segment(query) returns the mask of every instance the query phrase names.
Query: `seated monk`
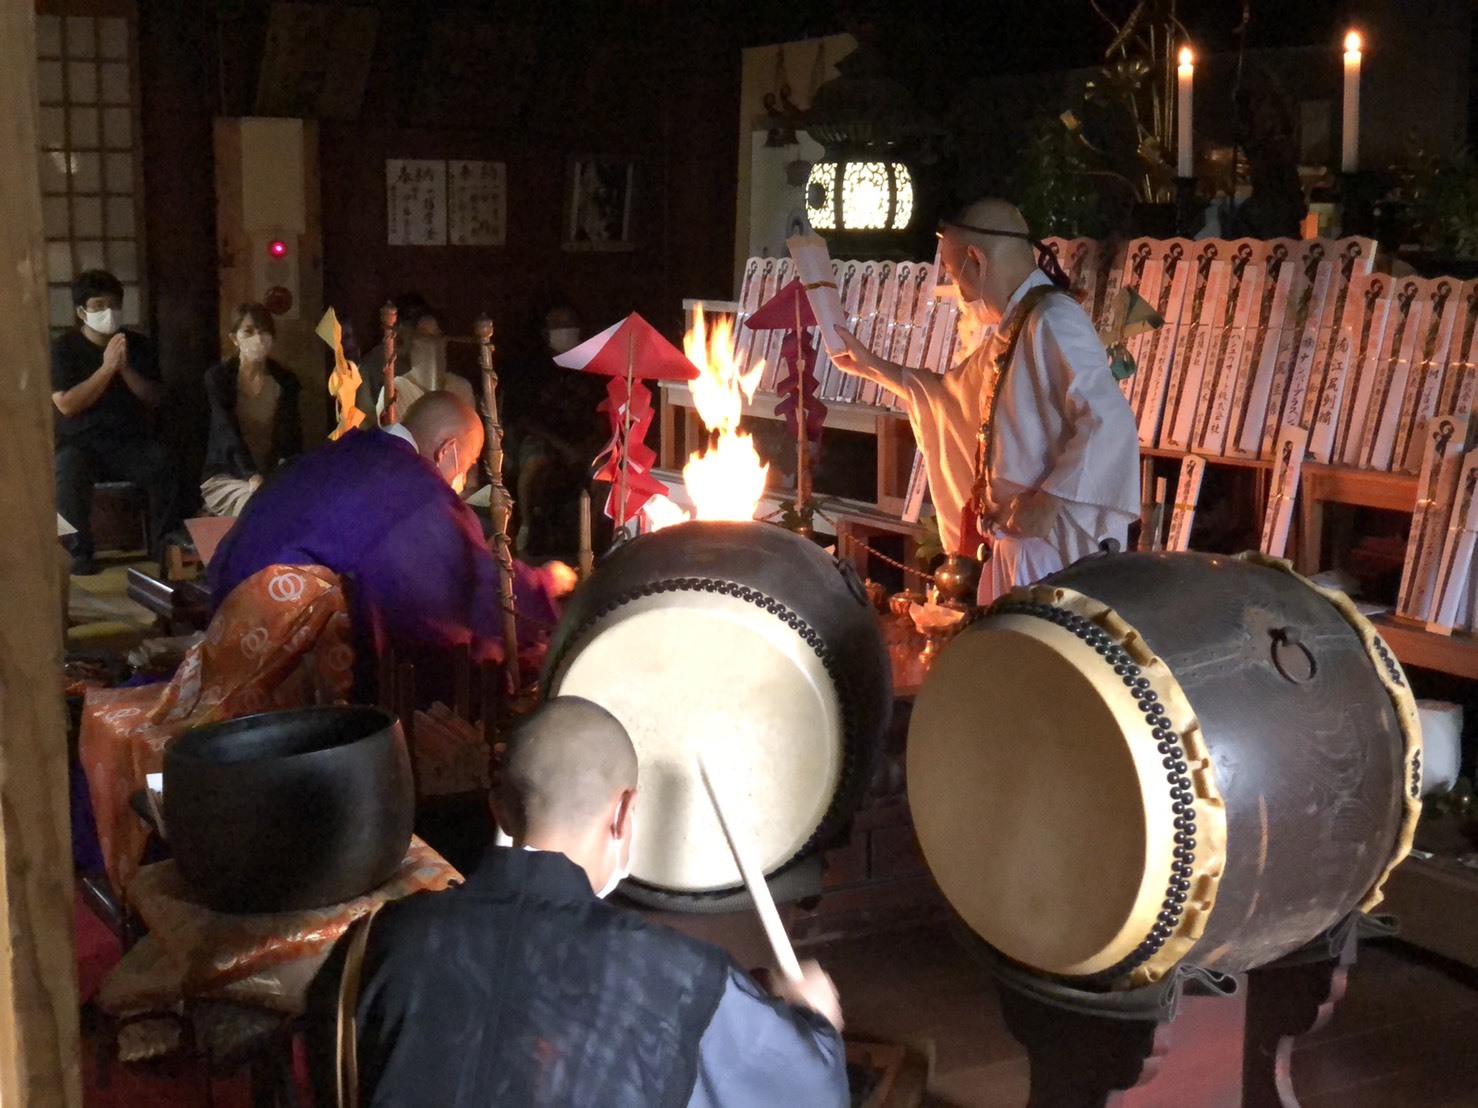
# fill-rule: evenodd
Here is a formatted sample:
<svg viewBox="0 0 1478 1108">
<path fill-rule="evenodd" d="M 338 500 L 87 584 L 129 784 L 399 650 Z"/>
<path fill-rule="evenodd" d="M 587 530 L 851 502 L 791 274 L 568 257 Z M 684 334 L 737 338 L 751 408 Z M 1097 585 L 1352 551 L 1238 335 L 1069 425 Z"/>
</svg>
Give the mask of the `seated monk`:
<svg viewBox="0 0 1478 1108">
<path fill-rule="evenodd" d="M 474 663 L 502 660 L 498 570 L 474 512 L 459 499 L 465 477 L 483 449 L 483 426 L 474 408 L 447 392 L 431 392 L 410 407 L 399 424 L 382 429 L 356 430 L 301 456 L 258 490 L 208 566 L 212 602 L 217 605 L 240 581 L 270 564 L 317 564 L 343 577 L 351 597 L 356 649 L 356 695 L 371 699 L 376 658 L 392 647 L 399 660 L 429 662 L 416 668 L 428 681 L 447 674 L 449 652 L 466 645 Z M 515 609 L 544 621 L 553 608 L 553 598 L 570 587 L 567 567 L 515 567 Z M 520 645 L 532 645 L 540 633 L 533 624 L 520 620 Z M 421 684 L 417 690 L 432 698 L 449 699 L 450 692 Z"/>
<path fill-rule="evenodd" d="M 559 696 L 525 719 L 511 735 L 506 769 L 494 805 L 515 846 L 491 848 L 461 889 L 411 896 L 382 909 L 343 951 L 349 965 L 340 999 L 345 1037 L 355 1034 L 355 1073 L 344 1064 L 345 1103 L 379 1106 L 592 1106 L 794 1106 L 836 1108 L 849 1104 L 841 1004 L 830 979 L 815 962 L 804 963 L 801 981 L 776 981 L 771 996 L 723 951 L 601 902 L 627 872 L 637 820 L 638 761 L 622 723 L 590 701 Z"/>
</svg>

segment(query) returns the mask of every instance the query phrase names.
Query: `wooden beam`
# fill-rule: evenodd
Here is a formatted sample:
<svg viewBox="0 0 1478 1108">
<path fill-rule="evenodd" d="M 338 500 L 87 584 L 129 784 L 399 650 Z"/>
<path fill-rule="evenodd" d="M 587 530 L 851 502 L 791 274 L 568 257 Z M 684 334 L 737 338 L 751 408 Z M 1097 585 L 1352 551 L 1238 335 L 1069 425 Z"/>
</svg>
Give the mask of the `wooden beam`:
<svg viewBox="0 0 1478 1108">
<path fill-rule="evenodd" d="M 0 6 L 0 141 L 9 152 L 0 172 L 0 328 L 0 396 L 0 521 L 0 595 L 4 600 L 0 631 L 0 1104 L 33 1108 L 76 1108 L 81 1105 L 77 988 L 74 955 L 66 740 L 61 681 L 62 628 L 58 620 L 61 568 L 58 562 L 52 465 L 52 406 L 47 346 L 46 256 L 44 250 L 37 166 L 35 16 L 30 4 Z"/>
</svg>

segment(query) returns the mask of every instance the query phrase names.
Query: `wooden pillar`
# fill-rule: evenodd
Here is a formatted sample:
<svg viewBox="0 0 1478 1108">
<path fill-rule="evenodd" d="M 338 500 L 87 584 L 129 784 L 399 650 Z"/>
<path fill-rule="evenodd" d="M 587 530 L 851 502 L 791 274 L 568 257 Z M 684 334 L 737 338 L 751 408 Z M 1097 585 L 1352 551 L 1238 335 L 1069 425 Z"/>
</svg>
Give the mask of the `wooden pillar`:
<svg viewBox="0 0 1478 1108">
<path fill-rule="evenodd" d="M 65 730 L 60 664 L 62 628 L 58 619 L 61 567 L 57 558 L 52 458 L 52 409 L 47 346 L 46 256 L 44 252 L 37 166 L 35 32 L 34 6 L 26 2 L 0 5 L 0 138 L 9 154 L 0 171 L 0 323 L 0 396 L 0 537 L 0 780 L 0 1102 L 9 1108 L 74 1108 L 81 1105 Z"/>
</svg>

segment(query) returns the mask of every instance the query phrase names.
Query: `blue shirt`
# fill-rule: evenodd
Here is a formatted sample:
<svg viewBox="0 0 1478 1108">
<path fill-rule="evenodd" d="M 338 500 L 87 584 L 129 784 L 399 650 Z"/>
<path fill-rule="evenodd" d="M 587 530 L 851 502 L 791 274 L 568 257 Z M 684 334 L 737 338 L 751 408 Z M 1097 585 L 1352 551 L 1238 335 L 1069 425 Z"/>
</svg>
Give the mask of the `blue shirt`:
<svg viewBox="0 0 1478 1108">
<path fill-rule="evenodd" d="M 779 1108 L 790 1105 L 812 1108 L 846 1107 L 850 1102 L 844 1044 L 838 1032 L 822 1016 L 789 1005 L 762 992 L 751 977 L 734 967 L 715 1012 L 700 1041 L 698 1074 L 688 1108 Z"/>
</svg>

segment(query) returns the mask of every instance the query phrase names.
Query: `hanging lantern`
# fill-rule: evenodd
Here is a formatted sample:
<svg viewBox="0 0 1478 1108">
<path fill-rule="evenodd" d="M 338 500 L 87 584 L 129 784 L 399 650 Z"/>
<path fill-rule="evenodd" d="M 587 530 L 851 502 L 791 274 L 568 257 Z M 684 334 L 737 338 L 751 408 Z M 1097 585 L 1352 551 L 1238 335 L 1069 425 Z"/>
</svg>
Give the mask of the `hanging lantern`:
<svg viewBox="0 0 1478 1108">
<path fill-rule="evenodd" d="M 806 200 L 807 216 L 812 228 L 818 231 L 904 231 L 912 221 L 914 206 L 913 179 L 906 165 L 890 161 L 822 161 L 812 167 L 807 184 Z"/>
</svg>

